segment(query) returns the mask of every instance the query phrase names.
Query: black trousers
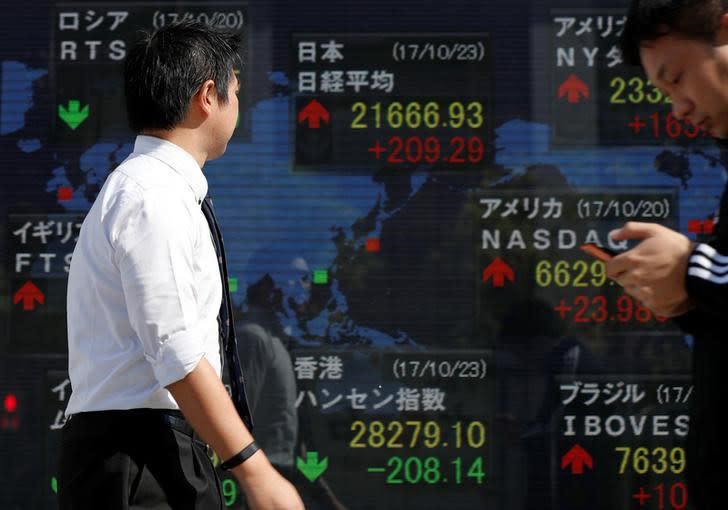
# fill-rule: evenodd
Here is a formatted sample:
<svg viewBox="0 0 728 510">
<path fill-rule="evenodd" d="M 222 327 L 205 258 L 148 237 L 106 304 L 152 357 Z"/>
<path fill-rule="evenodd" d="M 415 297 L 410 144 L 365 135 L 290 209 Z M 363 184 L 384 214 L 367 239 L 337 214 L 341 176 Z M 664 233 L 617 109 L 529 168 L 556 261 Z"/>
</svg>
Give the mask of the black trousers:
<svg viewBox="0 0 728 510">
<path fill-rule="evenodd" d="M 136 409 L 125 411 L 107 411 L 80 413 L 71 417 L 63 427 L 58 483 L 58 497 L 60 510 L 139 510 L 143 509 L 204 510 L 224 510 L 224 506 L 220 481 L 206 450 L 206 445 L 197 437 L 178 411 Z"/>
</svg>

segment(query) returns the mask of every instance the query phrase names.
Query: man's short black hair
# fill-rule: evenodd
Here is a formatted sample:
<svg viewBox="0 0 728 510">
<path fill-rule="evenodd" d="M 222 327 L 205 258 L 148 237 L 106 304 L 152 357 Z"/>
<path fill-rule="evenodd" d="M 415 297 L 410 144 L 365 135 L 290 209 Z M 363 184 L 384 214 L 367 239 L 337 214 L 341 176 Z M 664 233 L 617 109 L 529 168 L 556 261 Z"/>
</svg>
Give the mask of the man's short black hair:
<svg viewBox="0 0 728 510">
<path fill-rule="evenodd" d="M 725 10 L 725 0 L 632 0 L 629 8 L 627 17 L 619 44 L 626 63 L 630 65 L 641 65 L 640 48 L 644 42 L 653 41 L 668 33 L 674 33 L 692 39 L 702 40 L 712 43 L 715 39 L 720 23 L 720 16 Z"/>
<path fill-rule="evenodd" d="M 241 65 L 239 50 L 242 38 L 240 33 L 219 29 L 194 21 L 182 21 L 169 24 L 151 33 L 145 33 L 130 49 L 125 62 L 124 71 L 126 106 L 130 128 L 136 133 L 149 129 L 171 129 L 178 125 L 186 116 L 191 99 L 205 81 L 214 80 L 219 100 L 224 104 L 228 101 L 228 88 L 234 67 Z"/>
</svg>

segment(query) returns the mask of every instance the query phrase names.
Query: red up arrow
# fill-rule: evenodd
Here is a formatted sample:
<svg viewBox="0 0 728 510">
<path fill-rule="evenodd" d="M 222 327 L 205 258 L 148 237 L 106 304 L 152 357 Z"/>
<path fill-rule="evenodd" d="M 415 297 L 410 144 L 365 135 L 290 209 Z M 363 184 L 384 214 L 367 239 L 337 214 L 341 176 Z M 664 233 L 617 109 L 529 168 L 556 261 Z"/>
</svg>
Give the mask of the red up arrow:
<svg viewBox="0 0 728 510">
<path fill-rule="evenodd" d="M 561 98 L 567 96 L 568 102 L 574 104 L 580 102 L 580 95 L 584 96 L 584 98 L 589 98 L 589 88 L 579 77 L 572 73 L 559 87 L 558 92 L 558 97 Z"/>
<path fill-rule="evenodd" d="M 492 278 L 494 287 L 504 287 L 506 277 L 510 282 L 514 282 L 514 278 L 515 276 L 512 268 L 499 257 L 497 257 L 490 265 L 489 264 L 483 272 L 482 277 L 483 283 L 487 283 L 488 280 Z"/>
<path fill-rule="evenodd" d="M 315 99 L 313 99 L 298 113 L 298 123 L 303 123 L 308 121 L 308 127 L 314 129 L 319 129 L 322 120 L 323 121 L 328 124 L 330 120 L 330 114 L 324 106 Z"/>
<path fill-rule="evenodd" d="M 22 299 L 23 305 L 23 311 L 31 311 L 35 309 L 35 301 L 42 305 L 44 302 L 44 295 L 37 286 L 34 285 L 31 281 L 27 281 L 13 296 L 13 304 L 18 304 Z"/>
<path fill-rule="evenodd" d="M 570 464 L 572 474 L 583 475 L 585 465 L 591 469 L 593 468 L 593 460 L 590 454 L 579 445 L 575 444 L 562 458 L 561 463 L 561 468 L 566 469 Z"/>
</svg>

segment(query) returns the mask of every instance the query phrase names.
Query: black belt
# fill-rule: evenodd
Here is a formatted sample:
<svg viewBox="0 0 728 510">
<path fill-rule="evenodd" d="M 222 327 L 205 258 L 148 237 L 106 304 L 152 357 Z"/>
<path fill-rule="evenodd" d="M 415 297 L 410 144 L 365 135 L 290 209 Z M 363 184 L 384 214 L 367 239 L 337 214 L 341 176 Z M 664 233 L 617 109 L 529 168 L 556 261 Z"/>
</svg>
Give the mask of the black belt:
<svg viewBox="0 0 728 510">
<path fill-rule="evenodd" d="M 160 417 L 163 422 L 171 428 L 190 436 L 195 436 L 195 433 L 193 429 L 185 419 L 181 412 L 172 410 L 168 411 L 163 410 Z"/>
<path fill-rule="evenodd" d="M 181 412 L 172 410 L 166 411 L 162 409 L 161 420 L 171 428 L 191 437 L 196 442 L 203 446 L 208 456 L 212 459 L 212 449 L 194 430 L 184 417 Z"/>
<path fill-rule="evenodd" d="M 209 454 L 209 447 L 186 420 L 180 410 L 152 409 L 146 408 L 142 409 L 116 410 L 93 411 L 78 413 L 70 416 L 67 422 L 67 427 L 81 426 L 85 429 L 92 429 L 98 431 L 103 431 L 112 428 L 127 428 L 132 422 L 143 423 L 159 423 L 188 436 L 203 446 Z"/>
</svg>

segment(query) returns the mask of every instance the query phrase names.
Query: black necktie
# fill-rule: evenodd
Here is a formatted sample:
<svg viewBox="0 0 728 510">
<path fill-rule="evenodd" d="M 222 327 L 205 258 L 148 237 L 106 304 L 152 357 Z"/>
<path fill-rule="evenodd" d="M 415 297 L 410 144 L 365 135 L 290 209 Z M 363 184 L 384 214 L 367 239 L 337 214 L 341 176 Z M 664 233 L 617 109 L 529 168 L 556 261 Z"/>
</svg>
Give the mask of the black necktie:
<svg viewBox="0 0 728 510">
<path fill-rule="evenodd" d="M 237 348 L 237 343 L 233 320 L 233 315 L 228 283 L 228 276 L 222 235 L 215 217 L 212 201 L 208 195 L 202 203 L 202 210 L 210 228 L 219 266 L 222 282 L 222 302 L 218 317 L 219 331 L 221 342 L 221 360 L 222 368 L 227 364 L 231 387 L 232 399 L 239 415 L 251 433 L 253 428 L 252 417 L 246 395 L 242 370 Z"/>
</svg>

